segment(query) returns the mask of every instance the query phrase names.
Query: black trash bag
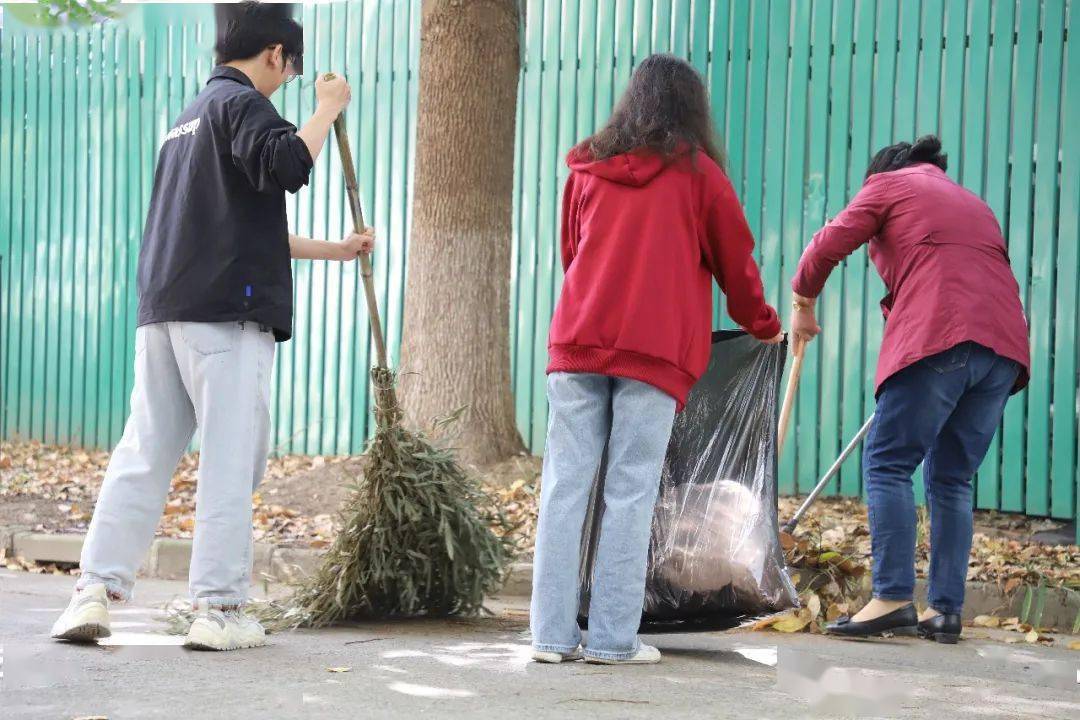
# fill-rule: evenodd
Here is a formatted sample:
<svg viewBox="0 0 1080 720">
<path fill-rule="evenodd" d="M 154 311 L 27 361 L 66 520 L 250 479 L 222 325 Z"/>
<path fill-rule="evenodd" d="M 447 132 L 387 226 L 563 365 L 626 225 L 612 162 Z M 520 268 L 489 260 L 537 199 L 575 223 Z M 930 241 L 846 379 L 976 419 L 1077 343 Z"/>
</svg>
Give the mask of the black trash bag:
<svg viewBox="0 0 1080 720">
<path fill-rule="evenodd" d="M 715 331 L 709 368 L 690 393 L 684 411 L 676 416 L 664 465 L 652 527 L 641 632 L 657 632 L 731 628 L 750 618 L 798 606 L 796 591 L 787 574 L 778 534 L 776 465 L 777 399 L 786 356 L 786 343 L 768 347 L 742 331 Z M 593 566 L 603 511 L 602 492 L 606 463 L 605 453 L 594 484 L 582 537 L 580 624 L 586 626 Z"/>
</svg>

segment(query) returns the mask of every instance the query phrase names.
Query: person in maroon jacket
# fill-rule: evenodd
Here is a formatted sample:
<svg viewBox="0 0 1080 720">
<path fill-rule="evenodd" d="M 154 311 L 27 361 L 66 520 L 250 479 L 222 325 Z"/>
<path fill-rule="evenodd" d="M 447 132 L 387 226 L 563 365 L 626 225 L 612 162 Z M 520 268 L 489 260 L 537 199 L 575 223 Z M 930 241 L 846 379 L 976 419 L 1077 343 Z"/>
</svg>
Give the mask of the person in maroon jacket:
<svg viewBox="0 0 1080 720">
<path fill-rule="evenodd" d="M 706 87 L 688 63 L 667 55 L 654 55 L 641 62 L 606 127 L 571 150 L 567 162 L 571 170 L 563 195 L 561 249 L 565 278 L 549 331 L 548 397 L 550 412 L 535 557 L 531 620 L 534 659 L 546 663 L 584 658 L 595 663 L 656 663 L 660 652 L 638 641 L 651 524 L 662 465 L 675 413 L 683 407 L 689 390 L 706 368 L 710 354 L 713 277 L 725 292 L 730 317 L 763 342 L 778 343 L 782 338 L 777 312 L 765 302 L 759 271 L 752 257 L 754 241 L 713 139 Z M 590 491 L 605 447 L 608 461 L 603 497 L 605 508 L 598 544 L 590 605 L 588 646 L 583 653 L 577 621 L 580 544 Z"/>
<path fill-rule="evenodd" d="M 925 135 L 913 144 L 904 142 L 881 149 L 870 163 L 863 186 L 847 207 L 814 236 L 799 264 L 793 283 L 795 312 L 792 327 L 796 342 L 810 340 L 820 332 L 814 314 L 814 302 L 836 264 L 864 243 L 889 292 L 881 304 L 886 321 L 876 375 L 877 408 L 864 451 L 863 465 L 872 540 L 873 599 L 852 618 L 843 618 L 828 626 L 829 633 L 851 636 L 910 634 L 953 644 L 958 638 L 972 532 L 972 479 L 1001 420 L 1007 398 L 1027 384 L 1030 365 L 1027 324 L 1000 228 L 990 208 L 977 196 L 950 179 L 945 172 L 947 161 L 937 137 Z M 913 605 L 916 520 L 911 475 L 922 461 L 931 525 L 928 609 L 919 617 Z"/>
</svg>

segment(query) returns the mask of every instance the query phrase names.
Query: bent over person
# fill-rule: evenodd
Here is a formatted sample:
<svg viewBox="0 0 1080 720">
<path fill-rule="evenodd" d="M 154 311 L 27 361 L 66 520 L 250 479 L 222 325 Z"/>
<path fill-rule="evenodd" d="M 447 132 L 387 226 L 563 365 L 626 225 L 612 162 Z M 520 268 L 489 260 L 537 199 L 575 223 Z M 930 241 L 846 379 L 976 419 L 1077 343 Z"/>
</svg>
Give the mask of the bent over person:
<svg viewBox="0 0 1080 720">
<path fill-rule="evenodd" d="M 1026 319 L 1000 227 L 986 203 L 946 175 L 947 162 L 938 137 L 925 136 L 912 143 L 902 142 L 881 149 L 870 162 L 863 186 L 845 209 L 815 235 L 802 257 L 792 284 L 795 310 L 791 329 L 797 340 L 808 341 L 819 333 L 813 305 L 835 265 L 867 242 L 870 255 L 889 293 L 882 303 L 886 321 L 876 374 L 876 410 L 865 448 L 863 465 L 872 547 L 873 599 L 856 614 L 827 625 L 828 633 L 845 636 L 916 635 L 948 644 L 958 641 L 973 525 L 972 480 L 1000 423 L 1008 397 L 1026 386 L 1030 366 Z M 919 616 L 914 609 L 916 516 L 911 475 L 922 462 L 930 520 L 929 607 Z"/>
<path fill-rule="evenodd" d="M 303 33 L 285 6 L 250 3 L 218 7 L 217 64 L 206 85 L 162 140 L 137 271 L 139 301 L 131 411 L 122 439 L 112 454 L 81 555 L 82 573 L 69 607 L 52 627 L 53 638 L 89 642 L 110 635 L 108 603 L 131 597 L 136 571 L 153 537 L 177 462 L 197 431 L 201 451 L 196 500 L 196 520 L 189 583 L 196 615 L 185 644 L 199 649 L 228 650 L 265 644 L 263 626 L 243 613 L 252 564 L 252 493 L 264 474 L 270 433 L 269 395 L 275 343 L 288 340 L 292 332 L 292 282 L 290 258 L 350 260 L 373 247 L 372 233 L 352 234 L 339 244 L 289 235 L 284 194 L 304 186 L 333 121 L 349 102 L 350 89 L 343 77 L 315 82 L 316 111 L 300 131 L 279 116 L 268 97 L 302 71 Z"/>
</svg>

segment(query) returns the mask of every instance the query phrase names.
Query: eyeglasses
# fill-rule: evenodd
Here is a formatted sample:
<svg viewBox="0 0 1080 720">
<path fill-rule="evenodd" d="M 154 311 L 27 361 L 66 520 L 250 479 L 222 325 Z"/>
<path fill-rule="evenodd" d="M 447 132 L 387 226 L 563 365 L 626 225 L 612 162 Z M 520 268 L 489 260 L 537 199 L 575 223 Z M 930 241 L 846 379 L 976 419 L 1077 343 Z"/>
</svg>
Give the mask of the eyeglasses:
<svg viewBox="0 0 1080 720">
<path fill-rule="evenodd" d="M 286 78 L 284 82 L 288 84 L 297 79 L 300 75 L 295 69 L 294 64 L 295 56 L 285 56 L 285 70 Z"/>
</svg>

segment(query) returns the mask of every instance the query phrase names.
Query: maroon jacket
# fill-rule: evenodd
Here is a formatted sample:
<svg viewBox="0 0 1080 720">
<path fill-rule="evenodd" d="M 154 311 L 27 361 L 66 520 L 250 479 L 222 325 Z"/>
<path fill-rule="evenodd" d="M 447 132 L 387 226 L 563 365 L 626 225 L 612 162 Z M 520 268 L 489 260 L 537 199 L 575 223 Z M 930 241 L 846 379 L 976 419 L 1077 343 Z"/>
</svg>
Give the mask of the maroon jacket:
<svg viewBox="0 0 1080 720">
<path fill-rule="evenodd" d="M 644 150 L 597 161 L 581 151 L 571 151 L 567 161 L 572 171 L 564 189 L 561 246 L 565 278 L 549 331 L 549 372 L 584 372 L 632 378 L 652 385 L 674 397 L 680 410 L 690 389 L 706 369 L 710 355 L 712 319 L 712 277 L 717 279 L 726 296 L 731 318 L 761 340 L 775 337 L 781 329 L 775 310 L 765 303 L 759 270 L 752 256 L 754 241 L 730 181 L 716 163 L 699 151 L 693 160 L 685 153 L 670 162 Z"/>
<path fill-rule="evenodd" d="M 1030 361 L 1026 320 L 1000 228 L 990 208 L 977 196 L 950 179 L 945 172 L 932 164 L 918 164 L 894 171 L 872 175 L 845 209 L 816 234 L 804 252 L 791 287 L 799 296 L 816 298 L 836 263 L 869 241 L 869 254 L 890 293 L 880 302 L 886 320 L 876 377 L 877 389 L 891 375 L 921 359 L 970 340 L 1024 366 L 1014 390 L 1022 389 L 1029 381 Z"/>
</svg>

